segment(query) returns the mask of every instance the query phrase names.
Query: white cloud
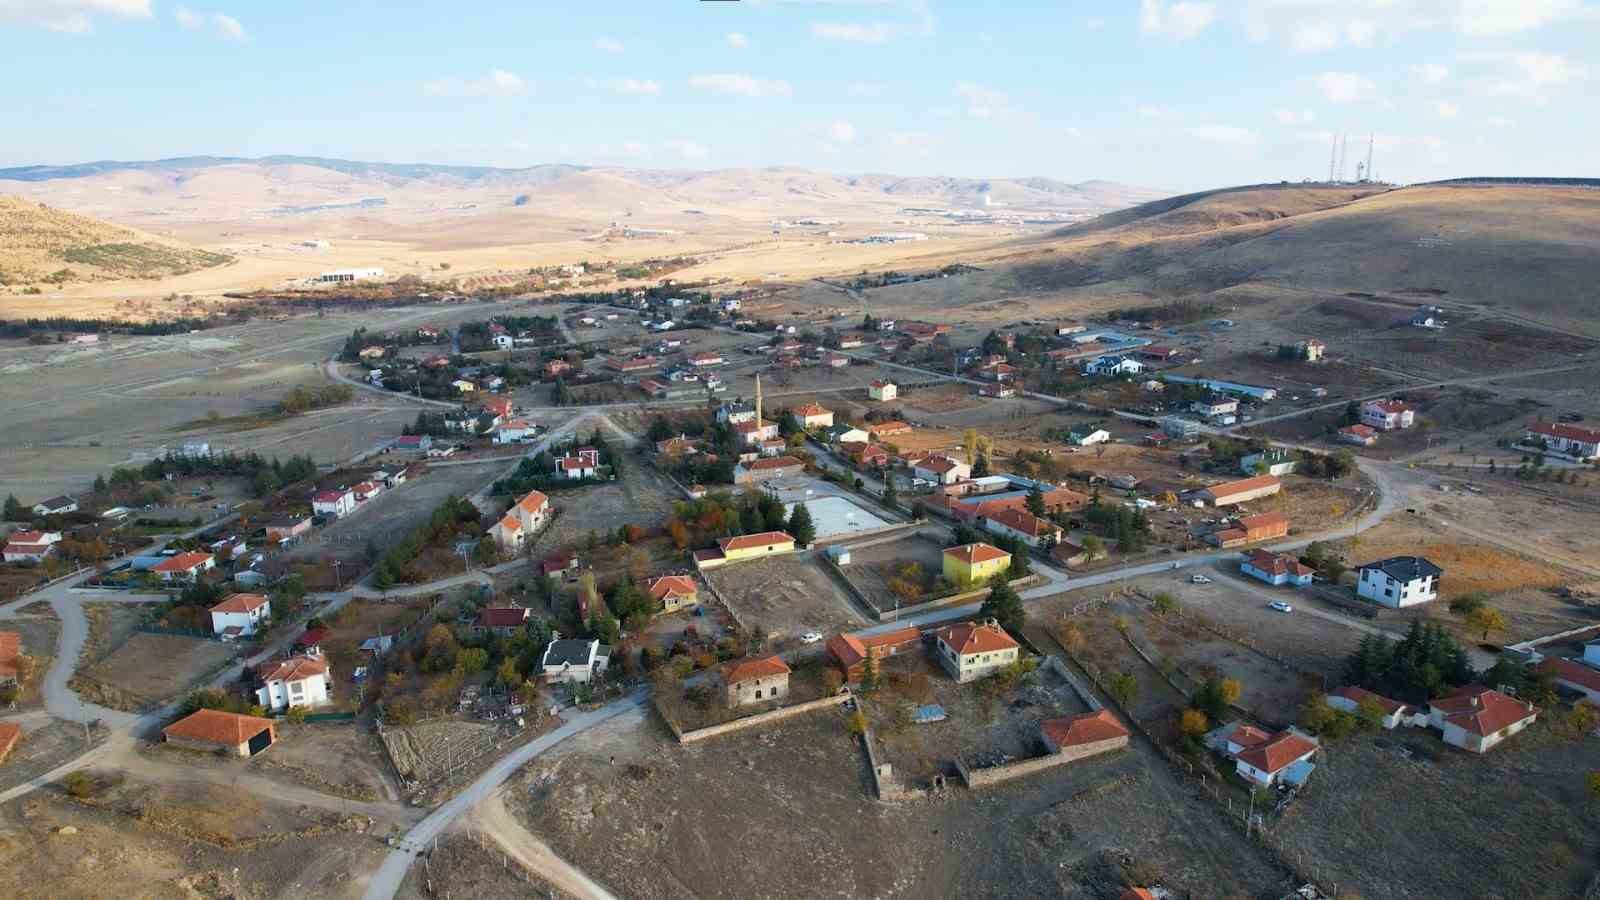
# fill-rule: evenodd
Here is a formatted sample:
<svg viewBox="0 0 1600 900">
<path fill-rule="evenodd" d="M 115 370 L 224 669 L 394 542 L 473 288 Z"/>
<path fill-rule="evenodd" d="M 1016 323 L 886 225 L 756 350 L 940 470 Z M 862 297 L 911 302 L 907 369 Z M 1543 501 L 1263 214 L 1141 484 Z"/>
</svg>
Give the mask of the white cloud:
<svg viewBox="0 0 1600 900">
<path fill-rule="evenodd" d="M 153 15 L 150 0 L 0 0 L 0 21 L 12 21 L 65 33 L 84 33 L 92 30 L 96 17 L 105 16 L 129 19 L 149 18 Z"/>
<path fill-rule="evenodd" d="M 883 92 L 883 85 L 875 82 L 856 81 L 849 83 L 846 87 L 847 96 L 873 98 L 881 96 Z"/>
<path fill-rule="evenodd" d="M 1296 110 L 1280 109 L 1274 112 L 1275 119 L 1282 125 L 1288 126 L 1303 125 L 1314 121 L 1316 115 L 1309 109 Z"/>
<path fill-rule="evenodd" d="M 612 80 L 611 85 L 612 90 L 622 94 L 645 95 L 658 95 L 661 91 L 661 86 L 657 81 L 627 78 Z"/>
<path fill-rule="evenodd" d="M 621 41 L 614 38 L 602 36 L 594 39 L 591 45 L 596 49 L 613 54 L 622 54 L 625 50 L 625 46 Z"/>
<path fill-rule="evenodd" d="M 1496 129 L 1502 129 L 1509 128 L 1515 125 L 1514 121 L 1508 118 L 1499 116 L 1489 116 L 1477 121 L 1481 127 Z"/>
<path fill-rule="evenodd" d="M 836 143 L 850 143 L 854 141 L 857 135 L 855 127 L 849 122 L 842 120 L 836 120 L 826 124 L 825 129 L 828 139 Z"/>
<path fill-rule="evenodd" d="M 1141 0 L 1140 7 L 1139 27 L 1143 33 L 1177 41 L 1187 40 L 1196 36 L 1210 25 L 1216 19 L 1216 8 L 1213 3 L 1194 0 L 1181 0 L 1172 4 L 1165 0 Z"/>
<path fill-rule="evenodd" d="M 187 30 L 196 31 L 209 27 L 218 38 L 231 41 L 242 41 L 245 37 L 244 27 L 236 18 L 220 13 L 201 14 L 186 7 L 177 7 L 174 17 L 179 26 Z"/>
<path fill-rule="evenodd" d="M 681 139 L 675 139 L 667 142 L 666 149 L 680 158 L 687 161 L 697 161 L 706 159 L 709 155 L 709 149 L 702 145 L 689 140 Z"/>
<path fill-rule="evenodd" d="M 746 48 L 750 45 L 747 36 L 739 32 L 730 32 L 725 37 L 726 42 L 729 47 L 740 49 Z"/>
<path fill-rule="evenodd" d="M 1435 85 L 1443 82 L 1448 78 L 1450 70 L 1444 65 L 1436 63 L 1425 63 L 1410 66 L 1409 70 L 1425 84 Z"/>
<path fill-rule="evenodd" d="M 1348 104 L 1362 102 L 1376 99 L 1377 91 L 1376 84 L 1369 79 L 1356 73 L 1331 71 L 1319 74 L 1316 80 L 1319 90 L 1328 102 L 1338 104 Z"/>
<path fill-rule="evenodd" d="M 1256 147 L 1261 141 L 1260 135 L 1251 129 L 1217 124 L 1207 124 L 1179 129 L 1179 133 L 1198 140 L 1247 150 Z"/>
<path fill-rule="evenodd" d="M 984 120 L 1008 118 L 1017 111 L 1012 105 L 1009 97 L 1006 93 L 970 82 L 963 81 L 956 84 L 954 93 L 966 102 L 966 112 L 970 117 Z"/>
<path fill-rule="evenodd" d="M 1488 68 L 1487 74 L 1467 80 L 1468 90 L 1480 97 L 1507 97 L 1544 105 L 1566 88 L 1588 80 L 1590 72 L 1586 65 L 1558 54 L 1517 51 L 1513 52 L 1486 52 L 1467 54 L 1462 57 L 1464 61 Z"/>
<path fill-rule="evenodd" d="M 901 27 L 891 23 L 876 22 L 872 23 L 814 23 L 809 27 L 813 36 L 821 39 L 839 41 L 874 44 L 879 44 L 891 40 L 901 32 Z"/>
<path fill-rule="evenodd" d="M 763 79 L 743 74 L 729 73 L 694 75 L 689 80 L 690 85 L 699 89 L 750 97 L 792 96 L 792 88 L 787 81 Z"/>
<path fill-rule="evenodd" d="M 1391 38 L 1412 32 L 1446 31 L 1474 38 L 1519 33 L 1564 21 L 1595 17 L 1597 11 L 1582 0 L 1236 0 L 1227 6 L 1226 16 L 1256 42 L 1276 41 L 1300 52 L 1327 51 L 1343 46 L 1369 47 L 1380 35 Z"/>
<path fill-rule="evenodd" d="M 476 97 L 491 96 L 508 97 L 525 93 L 529 87 L 521 76 L 503 69 L 493 69 L 484 76 L 473 79 L 446 78 L 427 82 L 422 86 L 425 95 L 439 97 Z"/>
<path fill-rule="evenodd" d="M 1136 110 L 1141 118 L 1153 121 L 1172 122 L 1181 120 L 1186 116 L 1183 112 L 1169 108 L 1155 105 L 1142 105 Z"/>
<path fill-rule="evenodd" d="M 1460 107 L 1453 103 L 1443 100 L 1436 100 L 1427 104 L 1426 111 L 1429 118 L 1439 120 L 1453 120 L 1459 118 L 1461 113 Z"/>
</svg>

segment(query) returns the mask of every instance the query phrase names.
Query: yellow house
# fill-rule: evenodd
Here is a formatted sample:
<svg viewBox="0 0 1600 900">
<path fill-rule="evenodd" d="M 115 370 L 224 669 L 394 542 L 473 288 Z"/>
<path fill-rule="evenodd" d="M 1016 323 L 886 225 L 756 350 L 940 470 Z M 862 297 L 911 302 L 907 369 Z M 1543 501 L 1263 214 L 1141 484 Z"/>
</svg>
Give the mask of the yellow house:
<svg viewBox="0 0 1600 900">
<path fill-rule="evenodd" d="M 719 539 L 719 548 L 696 551 L 694 559 L 698 568 L 705 569 L 739 561 L 754 559 L 795 552 L 795 538 L 781 530 Z"/>
<path fill-rule="evenodd" d="M 943 553 L 943 575 L 956 585 L 967 585 L 984 581 L 1009 569 L 1012 555 L 988 543 L 973 543 L 945 549 Z"/>
</svg>

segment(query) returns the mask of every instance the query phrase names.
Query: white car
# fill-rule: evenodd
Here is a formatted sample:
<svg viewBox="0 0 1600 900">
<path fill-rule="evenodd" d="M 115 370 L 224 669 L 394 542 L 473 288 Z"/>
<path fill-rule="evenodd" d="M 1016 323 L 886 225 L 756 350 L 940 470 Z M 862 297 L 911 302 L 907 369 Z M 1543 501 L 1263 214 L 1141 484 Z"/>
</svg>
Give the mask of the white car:
<svg viewBox="0 0 1600 900">
<path fill-rule="evenodd" d="M 813 644 L 821 641 L 823 637 L 820 633 L 814 632 L 807 632 L 800 637 L 801 644 Z"/>
<path fill-rule="evenodd" d="M 1269 603 L 1269 608 L 1275 611 L 1286 613 L 1290 613 L 1294 610 L 1289 603 L 1280 600 L 1276 600 Z"/>
<path fill-rule="evenodd" d="M 1190 582 L 1193 584 L 1202 585 L 1211 583 L 1213 581 L 1209 577 L 1199 574 L 1191 575 Z"/>
</svg>

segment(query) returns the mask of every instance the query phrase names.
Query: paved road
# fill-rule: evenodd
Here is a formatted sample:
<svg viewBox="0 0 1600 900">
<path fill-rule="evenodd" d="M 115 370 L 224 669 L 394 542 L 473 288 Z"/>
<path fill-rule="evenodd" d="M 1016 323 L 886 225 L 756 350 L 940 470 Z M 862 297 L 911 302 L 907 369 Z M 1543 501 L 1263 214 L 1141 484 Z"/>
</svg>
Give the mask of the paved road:
<svg viewBox="0 0 1600 900">
<path fill-rule="evenodd" d="M 457 819 L 487 798 L 522 766 L 563 741 L 619 715 L 643 708 L 646 694 L 640 691 L 594 710 L 577 715 L 558 728 L 524 745 L 500 760 L 474 782 L 431 813 L 407 833 L 396 849 L 392 850 L 368 883 L 363 900 L 388 900 L 396 895 L 415 855 L 423 851 Z"/>
</svg>

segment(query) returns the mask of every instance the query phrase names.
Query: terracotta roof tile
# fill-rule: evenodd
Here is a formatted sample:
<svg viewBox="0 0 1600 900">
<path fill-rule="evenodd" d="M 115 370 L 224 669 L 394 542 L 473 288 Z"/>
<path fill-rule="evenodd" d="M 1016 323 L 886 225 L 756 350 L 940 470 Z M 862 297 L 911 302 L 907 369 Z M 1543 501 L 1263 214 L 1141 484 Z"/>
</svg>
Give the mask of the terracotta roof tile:
<svg viewBox="0 0 1600 900">
<path fill-rule="evenodd" d="M 727 662 L 722 666 L 721 673 L 725 683 L 734 684 L 751 679 L 788 674 L 792 670 L 776 655 L 760 658 L 743 658 Z"/>
<path fill-rule="evenodd" d="M 166 559 L 152 567 L 153 571 L 160 572 L 187 572 L 211 559 L 211 554 L 191 551 L 191 552 L 180 553 Z"/>
<path fill-rule="evenodd" d="M 1238 754 L 1236 758 L 1258 770 L 1271 774 L 1276 773 L 1296 761 L 1315 751 L 1319 746 L 1310 740 L 1292 732 L 1280 732 L 1261 745 L 1247 749 Z"/>
<path fill-rule="evenodd" d="M 266 604 L 269 600 L 266 595 L 254 593 L 232 593 L 209 610 L 214 613 L 248 613 Z"/>
<path fill-rule="evenodd" d="M 210 709 L 201 709 L 163 729 L 163 734 L 169 737 L 210 742 L 231 746 L 243 744 L 262 732 L 271 729 L 274 723 L 269 719 L 232 713 Z"/>
<path fill-rule="evenodd" d="M 794 543 L 794 537 L 782 531 L 770 531 L 766 532 L 719 539 L 719 546 L 724 553 L 733 550 L 748 549 L 785 543 Z"/>
<path fill-rule="evenodd" d="M 1129 736 L 1130 732 L 1110 710 L 1102 709 L 1096 712 L 1044 720 L 1040 724 L 1041 731 L 1060 747 L 1075 746 Z"/>
<path fill-rule="evenodd" d="M 975 653 L 997 652 L 1019 647 L 1017 642 L 999 626 L 975 623 L 961 623 L 940 629 L 937 633 L 939 639 L 949 646 L 959 655 L 967 655 Z"/>
<path fill-rule="evenodd" d="M 320 659 L 307 656 L 297 656 L 285 659 L 258 670 L 257 675 L 262 682 L 282 681 L 287 682 L 299 681 L 320 675 L 325 675 L 328 671 L 328 664 Z"/>
<path fill-rule="evenodd" d="M 1002 558 L 1010 559 L 1010 554 L 990 544 L 980 542 L 948 548 L 943 551 L 943 555 L 953 557 L 968 565 L 974 565 Z"/>
</svg>

